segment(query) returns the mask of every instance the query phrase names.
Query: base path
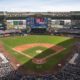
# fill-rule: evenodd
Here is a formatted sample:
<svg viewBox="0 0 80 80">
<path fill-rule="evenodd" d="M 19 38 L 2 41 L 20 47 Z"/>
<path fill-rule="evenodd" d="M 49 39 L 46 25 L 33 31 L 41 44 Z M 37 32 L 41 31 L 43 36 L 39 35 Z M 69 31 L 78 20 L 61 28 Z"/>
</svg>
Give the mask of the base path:
<svg viewBox="0 0 80 80">
<path fill-rule="evenodd" d="M 4 54 L 2 55 L 4 55 L 8 58 L 6 59 L 9 59 L 9 63 L 14 67 L 15 71 L 18 67 L 17 65 L 21 65 L 21 63 L 17 61 L 17 59 L 8 52 L 0 42 L 0 52 Z"/>
<path fill-rule="evenodd" d="M 31 59 L 34 58 L 32 56 L 25 54 L 22 52 L 15 49 L 12 49 L 15 51 L 21 54 L 22 55 L 23 55 Z"/>
<path fill-rule="evenodd" d="M 13 47 L 13 50 L 21 54 L 22 55 L 26 56 L 28 58 L 32 59 L 33 62 L 39 64 L 45 63 L 48 59 L 49 58 L 55 55 L 64 50 L 65 49 L 61 46 L 56 45 L 47 43 L 35 43 L 31 44 L 27 44 L 15 47 L 14 49 Z M 33 56 L 31 56 L 28 54 L 23 53 L 23 51 L 27 50 L 34 47 L 35 47 L 39 46 L 49 48 L 53 50 L 54 51 L 56 52 L 45 57 L 40 59 L 36 58 L 37 59 L 33 58 Z"/>
<path fill-rule="evenodd" d="M 31 44 L 27 44 L 19 46 L 17 46 L 14 48 L 13 49 L 17 50 L 15 51 L 20 51 L 21 52 L 33 47 L 42 46 L 43 47 L 50 48 L 55 51 L 57 51 L 63 49 L 63 47 L 61 46 L 56 45 L 47 43 L 33 43 Z"/>
</svg>

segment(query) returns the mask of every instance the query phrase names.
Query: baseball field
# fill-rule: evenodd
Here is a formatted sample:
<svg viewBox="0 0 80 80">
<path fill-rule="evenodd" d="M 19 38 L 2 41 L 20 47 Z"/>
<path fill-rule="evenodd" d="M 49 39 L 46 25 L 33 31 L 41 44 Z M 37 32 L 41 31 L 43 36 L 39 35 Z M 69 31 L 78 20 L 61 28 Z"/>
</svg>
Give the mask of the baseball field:
<svg viewBox="0 0 80 80">
<path fill-rule="evenodd" d="M 0 42 L 3 46 L 5 50 L 5 55 L 7 50 L 8 56 L 9 54 L 8 58 L 10 59 L 10 57 L 13 63 L 17 62 L 19 65 L 20 63 L 20 67 L 24 67 L 24 70 L 28 72 L 47 72 L 51 70 L 51 72 L 55 65 L 56 66 L 58 64 L 62 64 L 61 61 L 63 61 L 69 53 L 70 49 L 71 51 L 71 47 L 76 41 L 75 39 L 68 37 L 57 36 L 43 35 L 30 35 L 26 36 L 16 36 L 10 37 L 0 38 Z M 18 64 L 14 64 L 16 65 Z"/>
</svg>

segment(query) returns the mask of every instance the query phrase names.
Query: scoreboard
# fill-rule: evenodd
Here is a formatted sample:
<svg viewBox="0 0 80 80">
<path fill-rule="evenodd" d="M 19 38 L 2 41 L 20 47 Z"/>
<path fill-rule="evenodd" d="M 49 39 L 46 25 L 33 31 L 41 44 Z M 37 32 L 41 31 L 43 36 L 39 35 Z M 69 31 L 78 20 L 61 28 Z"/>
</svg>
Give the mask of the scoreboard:
<svg viewBox="0 0 80 80">
<path fill-rule="evenodd" d="M 6 25 L 2 22 L 0 22 L 0 30 L 5 30 L 6 29 Z"/>
<path fill-rule="evenodd" d="M 27 17 L 26 19 L 26 23 L 28 27 L 29 25 L 32 29 L 35 28 L 47 28 L 48 26 L 48 18 L 44 17 L 35 17 L 37 18 L 33 17 Z"/>
</svg>

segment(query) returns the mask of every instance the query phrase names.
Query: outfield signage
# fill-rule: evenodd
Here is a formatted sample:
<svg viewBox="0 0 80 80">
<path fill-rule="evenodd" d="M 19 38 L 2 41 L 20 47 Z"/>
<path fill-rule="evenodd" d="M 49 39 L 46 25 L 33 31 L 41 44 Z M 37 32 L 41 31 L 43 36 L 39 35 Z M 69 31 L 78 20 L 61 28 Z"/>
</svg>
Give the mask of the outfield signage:
<svg viewBox="0 0 80 80">
<path fill-rule="evenodd" d="M 26 20 L 7 20 L 7 29 L 26 29 Z"/>
</svg>

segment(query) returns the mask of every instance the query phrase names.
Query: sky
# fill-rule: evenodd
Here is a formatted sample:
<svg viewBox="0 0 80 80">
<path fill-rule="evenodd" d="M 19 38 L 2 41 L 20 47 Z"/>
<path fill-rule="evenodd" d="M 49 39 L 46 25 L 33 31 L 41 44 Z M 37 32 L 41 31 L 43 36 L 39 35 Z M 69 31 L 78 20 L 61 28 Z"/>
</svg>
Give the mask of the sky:
<svg viewBox="0 0 80 80">
<path fill-rule="evenodd" d="M 14 11 L 19 12 L 19 11 L 22 12 L 57 12 L 55 11 L 59 12 L 66 11 L 64 12 L 69 11 L 80 11 L 80 0 L 0 0 L 0 11 L 5 11 L 12 12 L 16 12 Z"/>
</svg>

